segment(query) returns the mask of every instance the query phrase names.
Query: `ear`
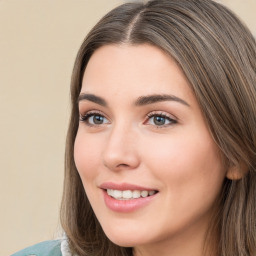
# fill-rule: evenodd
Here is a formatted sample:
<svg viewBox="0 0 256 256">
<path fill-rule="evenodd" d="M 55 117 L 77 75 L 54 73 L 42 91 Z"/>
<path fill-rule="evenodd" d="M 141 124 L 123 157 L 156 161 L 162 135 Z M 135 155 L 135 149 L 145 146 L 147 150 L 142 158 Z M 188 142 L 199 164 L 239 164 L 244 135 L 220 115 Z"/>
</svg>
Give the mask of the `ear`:
<svg viewBox="0 0 256 256">
<path fill-rule="evenodd" d="M 238 163 L 240 164 L 234 165 L 228 168 L 226 175 L 227 178 L 231 180 L 239 180 L 243 178 L 247 173 L 248 172 L 248 168 L 246 164 L 242 163 Z"/>
</svg>

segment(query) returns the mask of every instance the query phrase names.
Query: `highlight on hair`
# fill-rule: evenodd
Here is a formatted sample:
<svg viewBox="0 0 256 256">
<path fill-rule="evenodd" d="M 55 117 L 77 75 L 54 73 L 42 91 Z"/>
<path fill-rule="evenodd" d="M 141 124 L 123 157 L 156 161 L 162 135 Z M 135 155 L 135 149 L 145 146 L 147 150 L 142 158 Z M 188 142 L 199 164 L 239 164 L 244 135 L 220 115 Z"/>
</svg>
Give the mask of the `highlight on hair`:
<svg viewBox="0 0 256 256">
<path fill-rule="evenodd" d="M 78 128 L 79 117 L 77 99 L 80 92 L 83 73 L 90 58 L 95 51 L 103 45 L 114 44 L 126 44 L 130 45 L 151 44 L 161 49 L 174 58 L 188 79 L 199 104 L 213 138 L 220 149 L 227 168 L 237 168 L 244 176 L 238 180 L 225 179 L 222 191 L 216 203 L 216 207 L 205 244 L 215 249 L 213 255 L 232 256 L 251 256 L 256 255 L 256 45 L 255 40 L 245 25 L 229 10 L 220 4 L 210 0 L 153 0 L 146 3 L 126 3 L 107 13 L 90 32 L 83 42 L 76 59 L 73 71 L 71 85 L 71 92 L 72 110 L 66 145 L 65 180 L 61 211 L 61 222 L 73 252 L 81 256 L 125 256 L 132 255 L 132 248 L 123 248 L 114 244 L 107 238 L 94 214 L 86 195 L 74 162 L 74 142 Z M 214 233 L 218 237 L 217 241 L 213 244 L 210 237 Z"/>
</svg>

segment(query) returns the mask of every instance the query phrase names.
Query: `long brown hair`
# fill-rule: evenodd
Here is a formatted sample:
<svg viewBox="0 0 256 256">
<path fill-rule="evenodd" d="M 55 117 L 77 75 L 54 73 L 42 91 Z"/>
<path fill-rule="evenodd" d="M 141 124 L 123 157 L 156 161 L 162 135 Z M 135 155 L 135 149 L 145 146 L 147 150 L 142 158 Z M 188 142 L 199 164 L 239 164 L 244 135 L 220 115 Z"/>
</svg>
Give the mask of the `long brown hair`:
<svg viewBox="0 0 256 256">
<path fill-rule="evenodd" d="M 256 255 L 256 89 L 256 45 L 255 40 L 249 31 L 233 13 L 223 6 L 210 0 L 153 0 L 146 3 L 130 3 L 121 5 L 105 15 L 91 31 L 83 42 L 76 59 L 72 76 L 71 91 L 72 110 L 66 145 L 66 163 L 64 189 L 61 211 L 61 221 L 73 252 L 81 256 L 125 256 L 132 255 L 132 248 L 123 248 L 114 244 L 107 238 L 94 214 L 86 195 L 75 165 L 73 153 L 74 142 L 78 128 L 79 117 L 77 100 L 81 89 L 82 77 L 88 61 L 96 49 L 106 44 L 130 44 L 134 45 L 146 43 L 154 45 L 165 51 L 176 60 L 189 80 L 214 140 L 219 147 L 228 168 L 233 168 L 243 174 L 240 179 L 225 179 L 213 222 L 209 226 L 209 237 L 214 232 L 218 234 L 218 239 L 215 254 L 223 256 L 251 256 Z"/>
</svg>

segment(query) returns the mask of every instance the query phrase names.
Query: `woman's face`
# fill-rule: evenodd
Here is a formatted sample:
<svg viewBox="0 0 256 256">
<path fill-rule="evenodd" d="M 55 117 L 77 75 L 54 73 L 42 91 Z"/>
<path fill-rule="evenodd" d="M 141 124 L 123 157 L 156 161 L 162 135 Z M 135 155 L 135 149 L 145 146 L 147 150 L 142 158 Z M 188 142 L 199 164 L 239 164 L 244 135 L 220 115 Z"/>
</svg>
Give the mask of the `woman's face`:
<svg viewBox="0 0 256 256">
<path fill-rule="evenodd" d="M 225 172 L 219 151 L 210 134 L 198 104 L 193 94 L 188 81 L 179 67 L 172 58 L 156 47 L 146 44 L 137 46 L 123 45 L 110 45 L 101 47 L 91 57 L 84 74 L 79 102 L 80 121 L 75 143 L 75 162 L 89 200 L 94 211 L 106 235 L 115 243 L 122 246 L 134 246 L 142 250 L 147 247 L 162 246 L 177 246 L 185 241 L 194 245 L 202 243 L 213 209 L 213 205 L 220 191 L 225 176 Z"/>
</svg>

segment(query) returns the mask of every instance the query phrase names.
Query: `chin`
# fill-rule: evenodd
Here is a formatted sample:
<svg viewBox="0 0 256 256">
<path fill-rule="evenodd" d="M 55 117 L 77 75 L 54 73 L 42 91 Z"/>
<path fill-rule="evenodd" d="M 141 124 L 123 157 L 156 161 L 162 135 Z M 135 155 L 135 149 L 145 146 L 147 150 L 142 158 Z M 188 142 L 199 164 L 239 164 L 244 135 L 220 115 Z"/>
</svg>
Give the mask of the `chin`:
<svg viewBox="0 0 256 256">
<path fill-rule="evenodd" d="M 105 233 L 109 240 L 115 244 L 122 247 L 134 247 L 140 244 L 143 244 L 147 241 L 143 241 L 145 240 L 141 238 L 143 237 L 138 236 L 138 232 L 137 234 L 127 234 L 125 231 L 121 233 L 119 232 L 111 232 L 111 231 Z"/>
<path fill-rule="evenodd" d="M 126 234 L 123 234 L 119 232 L 109 232 L 105 233 L 107 237 L 108 237 L 110 241 L 119 246 L 124 247 L 133 247 L 135 244 L 134 238 Z"/>
</svg>

